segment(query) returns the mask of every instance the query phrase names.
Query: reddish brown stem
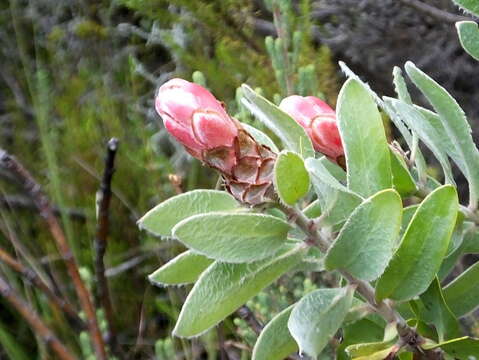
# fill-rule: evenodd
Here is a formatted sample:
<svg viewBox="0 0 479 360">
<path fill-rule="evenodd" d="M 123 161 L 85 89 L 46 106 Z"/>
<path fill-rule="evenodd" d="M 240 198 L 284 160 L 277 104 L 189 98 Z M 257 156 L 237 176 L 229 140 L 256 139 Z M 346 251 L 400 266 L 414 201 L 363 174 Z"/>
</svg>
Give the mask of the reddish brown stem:
<svg viewBox="0 0 479 360">
<path fill-rule="evenodd" d="M 86 329 L 86 325 L 82 319 L 78 316 L 78 312 L 74 309 L 72 305 L 59 297 L 54 293 L 46 283 L 41 280 L 38 274 L 15 259 L 3 249 L 0 247 L 0 261 L 6 264 L 12 269 L 20 274 L 29 282 L 45 294 L 54 306 L 61 311 L 63 311 L 71 321 L 73 321 L 76 326 L 82 329 Z"/>
<path fill-rule="evenodd" d="M 32 328 L 38 337 L 46 343 L 56 354 L 61 360 L 75 360 L 75 357 L 71 353 L 58 339 L 53 333 L 42 321 L 39 317 L 21 297 L 14 289 L 10 287 L 5 279 L 0 276 L 0 294 L 16 309 Z"/>
<path fill-rule="evenodd" d="M 96 235 L 94 240 L 94 244 L 96 252 L 95 265 L 97 284 L 97 296 L 100 303 L 104 310 L 108 329 L 108 335 L 107 340 L 111 350 L 116 356 L 121 358 L 122 356 L 117 339 L 116 330 L 114 324 L 114 319 L 112 303 L 107 279 L 105 275 L 105 269 L 104 258 L 107 248 L 107 241 L 109 230 L 109 212 L 111 196 L 111 182 L 115 170 L 114 163 L 118 147 L 118 140 L 115 138 L 111 138 L 107 145 L 107 154 L 105 160 L 105 164 L 103 176 L 100 184 L 100 188 L 97 195 L 97 226 Z"/>
<path fill-rule="evenodd" d="M 24 188 L 31 197 L 37 207 L 40 214 L 45 220 L 56 243 L 59 252 L 65 263 L 80 302 L 81 307 L 87 319 L 88 328 L 95 353 L 98 360 L 107 360 L 106 352 L 102 336 L 98 326 L 96 315 L 87 289 L 80 276 L 79 270 L 76 261 L 62 229 L 52 209 L 51 204 L 39 185 L 28 171 L 12 156 L 0 148 L 0 165 L 13 173 L 21 182 Z"/>
</svg>

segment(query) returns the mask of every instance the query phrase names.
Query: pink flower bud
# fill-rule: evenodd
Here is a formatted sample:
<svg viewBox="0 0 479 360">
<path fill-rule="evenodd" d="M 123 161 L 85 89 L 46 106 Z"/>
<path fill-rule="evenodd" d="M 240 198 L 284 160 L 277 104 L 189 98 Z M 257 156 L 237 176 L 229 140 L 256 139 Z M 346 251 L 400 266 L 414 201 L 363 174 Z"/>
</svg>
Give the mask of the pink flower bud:
<svg viewBox="0 0 479 360">
<path fill-rule="evenodd" d="M 282 100 L 279 107 L 287 113 L 303 127 L 311 138 L 315 150 L 324 154 L 337 162 L 338 157 L 343 156 L 344 152 L 341 139 L 337 125 L 335 111 L 327 104 L 318 98 L 312 96 L 304 97 L 296 95 L 292 95 Z"/>
<path fill-rule="evenodd" d="M 220 102 L 207 90 L 200 85 L 176 78 L 169 81 L 160 87 L 155 100 L 155 107 L 158 113 L 162 118 L 166 129 L 180 142 L 184 145 L 193 156 L 201 159 L 201 152 L 224 146 L 231 147 L 238 133 L 238 129 L 235 123 L 226 112 Z"/>
</svg>

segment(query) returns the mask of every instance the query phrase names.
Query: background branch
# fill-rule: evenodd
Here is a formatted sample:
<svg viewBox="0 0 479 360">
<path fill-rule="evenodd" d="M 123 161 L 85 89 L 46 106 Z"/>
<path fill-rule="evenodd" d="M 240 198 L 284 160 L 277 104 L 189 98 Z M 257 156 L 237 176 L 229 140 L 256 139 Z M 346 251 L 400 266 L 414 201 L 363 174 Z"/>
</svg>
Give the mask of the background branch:
<svg viewBox="0 0 479 360">
<path fill-rule="evenodd" d="M 117 357 L 122 357 L 117 338 L 116 330 L 114 324 L 114 319 L 112 303 L 107 279 L 105 273 L 104 257 L 107 247 L 107 240 L 109 229 L 109 211 L 112 191 L 111 190 L 111 183 L 114 171 L 114 162 L 118 147 L 118 140 L 112 137 L 107 144 L 107 152 L 105 160 L 105 166 L 103 176 L 100 184 L 100 188 L 97 194 L 97 229 L 94 241 L 95 253 L 95 267 L 97 283 L 97 294 L 98 300 L 105 312 L 105 317 L 108 328 L 108 335 L 107 340 L 111 350 Z"/>
<path fill-rule="evenodd" d="M 418 0 L 400 0 L 403 4 L 419 11 L 438 20 L 447 22 L 454 23 L 459 21 L 470 20 L 470 18 L 465 17 L 450 13 L 444 10 L 439 9 L 431 5 L 425 3 Z"/>
<path fill-rule="evenodd" d="M 107 360 L 102 334 L 99 329 L 95 311 L 90 298 L 90 295 L 80 276 L 79 270 L 76 261 L 62 229 L 52 209 L 49 201 L 42 191 L 40 186 L 26 169 L 12 156 L 2 149 L 0 149 L 0 165 L 13 173 L 20 181 L 35 203 L 41 215 L 45 220 L 54 239 L 57 245 L 58 250 L 64 261 L 74 286 L 82 308 L 88 321 L 88 327 L 91 339 L 98 360 Z"/>
<path fill-rule="evenodd" d="M 39 317 L 20 296 L 13 288 L 9 286 L 7 281 L 0 275 L 0 294 L 16 309 L 32 328 L 40 339 L 46 343 L 57 355 L 61 360 L 76 360 L 67 349 L 58 339 L 53 333 L 42 321 Z"/>
<path fill-rule="evenodd" d="M 52 291 L 48 285 L 41 280 L 38 274 L 15 259 L 3 249 L 0 247 L 0 261 L 6 264 L 12 269 L 22 275 L 27 281 L 31 283 L 46 295 L 53 305 L 65 313 L 70 320 L 73 321 L 76 326 L 82 329 L 86 329 L 86 325 L 82 319 L 78 316 L 78 312 L 74 309 L 72 305 L 59 297 Z"/>
</svg>

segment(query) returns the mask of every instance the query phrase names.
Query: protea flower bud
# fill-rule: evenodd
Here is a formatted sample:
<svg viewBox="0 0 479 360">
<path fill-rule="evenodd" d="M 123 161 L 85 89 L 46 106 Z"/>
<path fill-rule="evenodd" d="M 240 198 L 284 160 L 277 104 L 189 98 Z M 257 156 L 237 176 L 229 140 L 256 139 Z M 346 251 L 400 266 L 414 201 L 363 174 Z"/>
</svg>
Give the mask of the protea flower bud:
<svg viewBox="0 0 479 360">
<path fill-rule="evenodd" d="M 244 130 L 239 122 L 228 115 L 223 106 L 209 91 L 197 84 L 181 79 L 172 79 L 160 87 L 155 102 L 156 110 L 162 118 L 166 128 L 179 142 L 183 144 L 189 153 L 209 166 L 219 170 L 222 174 L 228 191 L 239 200 L 246 203 L 255 205 L 267 201 L 272 190 L 273 167 L 276 156 L 269 148 L 258 143 Z"/>
<path fill-rule="evenodd" d="M 341 139 L 337 125 L 335 111 L 327 104 L 318 98 L 312 96 L 304 97 L 296 95 L 292 95 L 282 100 L 279 107 L 287 113 L 303 127 L 311 138 L 315 150 L 320 152 L 337 162 L 343 158 L 344 152 Z"/>
</svg>

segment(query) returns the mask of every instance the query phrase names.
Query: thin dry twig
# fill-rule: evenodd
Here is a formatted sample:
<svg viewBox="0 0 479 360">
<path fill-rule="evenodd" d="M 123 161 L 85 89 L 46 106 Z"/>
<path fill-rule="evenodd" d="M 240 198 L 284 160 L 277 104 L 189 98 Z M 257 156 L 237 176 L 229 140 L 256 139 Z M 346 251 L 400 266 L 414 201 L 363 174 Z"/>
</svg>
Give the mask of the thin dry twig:
<svg viewBox="0 0 479 360">
<path fill-rule="evenodd" d="M 471 20 L 463 16 L 457 15 L 435 7 L 431 5 L 418 0 L 400 0 L 404 5 L 408 6 L 417 10 L 437 20 L 442 21 L 453 23 L 460 21 Z"/>
<path fill-rule="evenodd" d="M 107 340 L 111 350 L 117 357 L 122 358 L 122 354 L 119 347 L 114 321 L 113 308 L 107 279 L 105 275 L 105 269 L 104 258 L 108 244 L 107 240 L 109 231 L 109 211 L 112 191 L 111 190 L 111 182 L 115 170 L 114 163 L 118 147 L 118 140 L 112 137 L 107 144 L 107 154 L 105 160 L 105 166 L 103 176 L 100 185 L 100 189 L 97 194 L 97 226 L 96 235 L 94 240 L 95 254 L 95 267 L 97 283 L 97 295 L 99 302 L 104 309 L 108 330 L 108 335 Z"/>
<path fill-rule="evenodd" d="M 91 301 L 89 292 L 81 278 L 77 264 L 73 254 L 58 220 L 55 215 L 48 199 L 39 185 L 28 171 L 12 156 L 2 149 L 0 149 L 0 165 L 14 174 L 19 180 L 36 205 L 40 214 L 45 220 L 56 243 L 58 250 L 62 257 L 66 265 L 69 274 L 71 278 L 82 308 L 87 319 L 88 328 L 97 359 L 102 360 L 107 360 L 106 352 L 101 332 L 100 332 L 94 308 Z"/>
<path fill-rule="evenodd" d="M 14 194 L 16 195 L 10 195 L 0 196 L 0 205 L 9 208 L 28 209 L 28 210 L 32 209 L 36 210 L 36 207 L 33 201 L 29 198 L 22 195 Z M 71 219 L 84 223 L 86 220 L 86 215 L 84 211 L 80 209 L 68 208 L 61 209 L 55 206 L 52 207 L 54 214 L 58 216 L 63 212 L 67 214 Z"/>
<path fill-rule="evenodd" d="M 19 294 L 10 286 L 4 278 L 0 276 L 0 294 L 17 310 L 33 329 L 39 338 L 47 344 L 57 355 L 61 360 L 75 360 L 75 358 L 67 348 L 63 345 L 49 328 L 45 325 L 36 312 L 32 310 L 25 300 L 21 298 Z"/>
<path fill-rule="evenodd" d="M 71 304 L 57 296 L 44 281 L 43 282 L 36 272 L 14 259 L 8 252 L 1 248 L 0 249 L 0 261 L 8 265 L 12 269 L 22 275 L 25 279 L 36 287 L 46 295 L 53 305 L 65 313 L 70 320 L 74 322 L 75 326 L 81 329 L 85 329 L 86 325 L 82 319 L 78 315 L 78 313 Z"/>
</svg>

